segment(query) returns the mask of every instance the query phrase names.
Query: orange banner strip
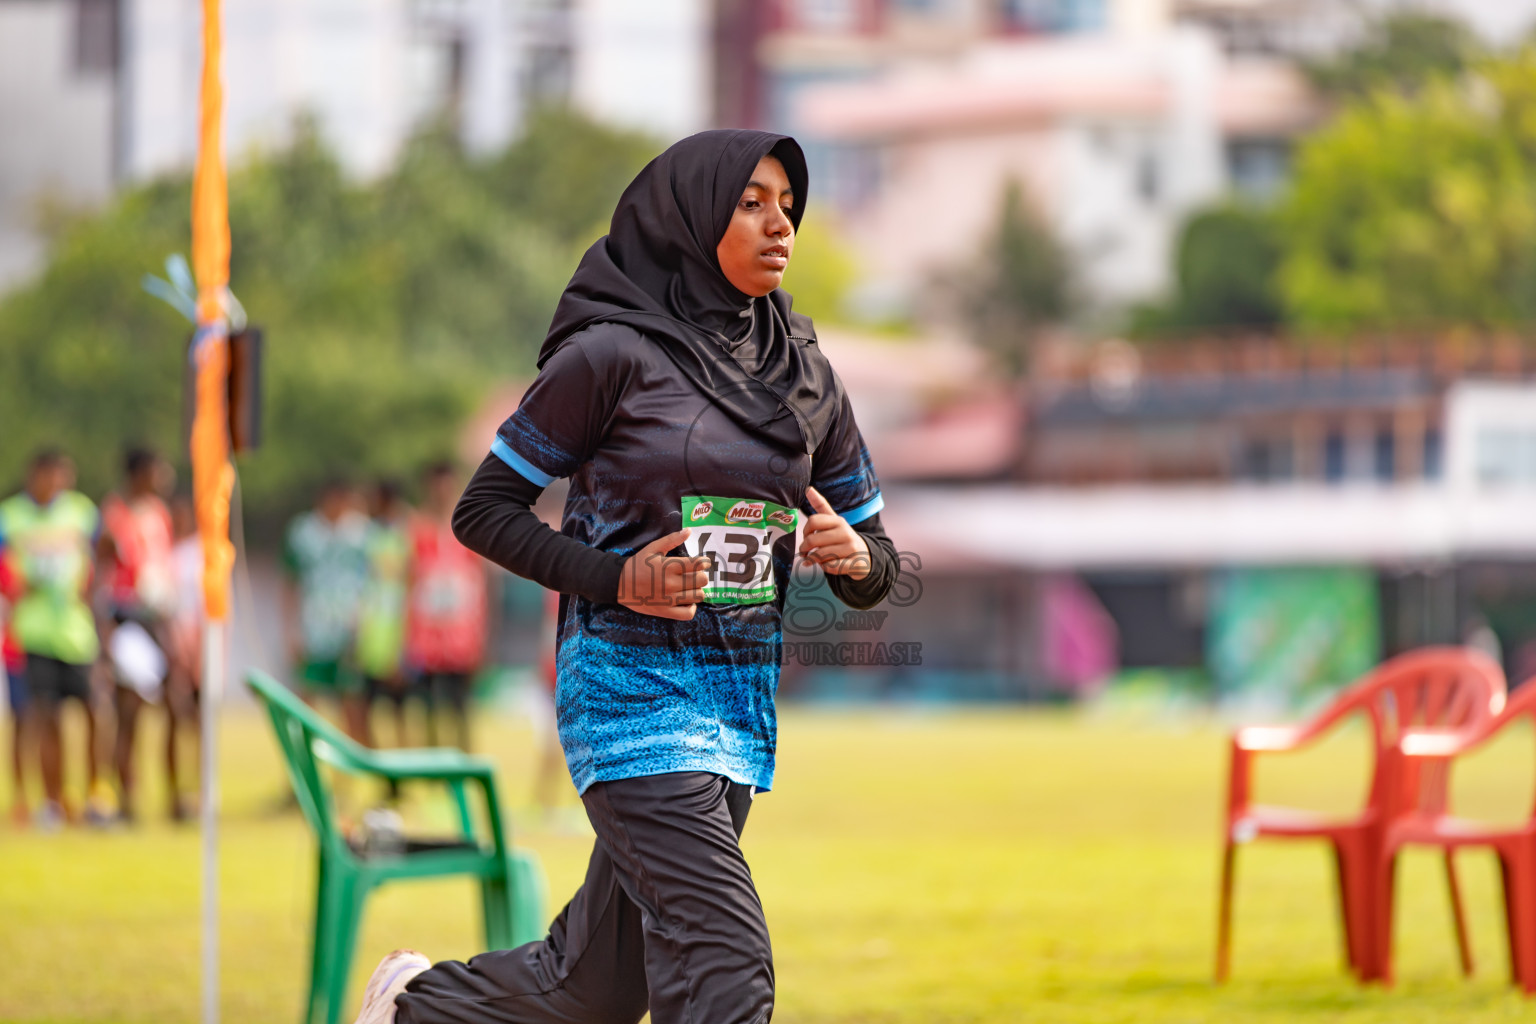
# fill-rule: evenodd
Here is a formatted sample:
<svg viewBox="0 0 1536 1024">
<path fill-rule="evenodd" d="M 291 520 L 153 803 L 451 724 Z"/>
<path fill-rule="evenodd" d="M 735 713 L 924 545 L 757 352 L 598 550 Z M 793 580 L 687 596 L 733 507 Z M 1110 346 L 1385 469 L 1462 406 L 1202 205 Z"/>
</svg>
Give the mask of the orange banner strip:
<svg viewBox="0 0 1536 1024">
<path fill-rule="evenodd" d="M 222 623 L 228 616 L 230 579 L 235 553 L 229 538 L 229 515 L 235 474 L 229 456 L 227 401 L 229 363 L 228 330 L 223 298 L 229 281 L 230 238 L 226 170 L 222 153 L 221 0 L 203 0 L 204 59 L 201 83 L 199 148 L 193 183 L 192 210 L 192 260 L 198 291 L 198 325 L 193 356 L 196 361 L 196 404 L 191 443 L 195 509 L 204 550 L 204 592 L 208 619 Z"/>
</svg>

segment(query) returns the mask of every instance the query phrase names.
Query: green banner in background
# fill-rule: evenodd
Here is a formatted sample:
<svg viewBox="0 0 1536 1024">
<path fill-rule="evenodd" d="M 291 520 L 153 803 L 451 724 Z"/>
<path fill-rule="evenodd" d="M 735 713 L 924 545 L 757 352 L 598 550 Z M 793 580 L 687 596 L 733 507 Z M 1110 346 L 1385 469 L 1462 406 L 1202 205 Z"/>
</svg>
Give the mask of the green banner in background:
<svg viewBox="0 0 1536 1024">
<path fill-rule="evenodd" d="M 1380 656 L 1379 605 L 1375 574 L 1367 568 L 1236 568 L 1215 575 L 1206 639 L 1207 662 L 1222 702 L 1292 708 L 1310 704 L 1359 677 L 1376 665 Z"/>
</svg>

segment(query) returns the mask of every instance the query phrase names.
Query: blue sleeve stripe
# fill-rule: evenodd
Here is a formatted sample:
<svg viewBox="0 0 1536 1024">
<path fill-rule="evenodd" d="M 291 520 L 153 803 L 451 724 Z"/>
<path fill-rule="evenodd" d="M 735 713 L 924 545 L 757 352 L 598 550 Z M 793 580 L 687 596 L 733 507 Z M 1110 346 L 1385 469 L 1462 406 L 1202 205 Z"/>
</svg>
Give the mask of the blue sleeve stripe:
<svg viewBox="0 0 1536 1024">
<path fill-rule="evenodd" d="M 527 479 L 541 487 L 548 487 L 556 478 L 539 470 L 513 450 L 499 435 L 493 443 L 491 451 L 505 463 Z"/>
<path fill-rule="evenodd" d="M 840 513 L 843 519 L 851 525 L 862 521 L 879 512 L 883 507 L 883 496 L 877 491 L 874 496 L 862 504 L 847 513 Z"/>
</svg>

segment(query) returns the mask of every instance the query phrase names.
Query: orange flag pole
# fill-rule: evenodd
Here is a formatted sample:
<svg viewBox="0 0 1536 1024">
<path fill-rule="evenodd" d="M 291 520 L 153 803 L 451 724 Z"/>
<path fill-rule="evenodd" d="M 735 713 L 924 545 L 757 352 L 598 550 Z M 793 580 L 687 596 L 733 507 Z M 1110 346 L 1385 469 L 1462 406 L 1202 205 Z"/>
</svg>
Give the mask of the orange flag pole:
<svg viewBox="0 0 1536 1024">
<path fill-rule="evenodd" d="M 192 197 L 192 259 L 198 292 L 197 321 L 192 354 L 196 367 L 196 402 L 191 442 L 195 510 L 204 552 L 204 593 L 206 616 L 201 716 L 202 946 L 202 1018 L 205 1024 L 216 1024 L 219 1018 L 218 739 L 218 722 L 226 665 L 225 641 L 234 550 L 229 538 L 229 515 L 235 474 L 230 462 L 227 407 L 229 360 L 229 326 L 226 307 L 230 245 L 226 172 L 222 151 L 221 0 L 203 0 L 203 62 L 200 96 L 200 134 Z"/>
</svg>

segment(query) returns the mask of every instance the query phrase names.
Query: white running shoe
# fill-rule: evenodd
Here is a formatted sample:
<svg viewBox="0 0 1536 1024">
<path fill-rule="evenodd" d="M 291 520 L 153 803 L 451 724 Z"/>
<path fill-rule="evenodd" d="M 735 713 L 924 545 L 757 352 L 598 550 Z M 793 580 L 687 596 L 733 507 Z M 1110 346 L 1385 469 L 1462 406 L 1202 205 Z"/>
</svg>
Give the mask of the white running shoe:
<svg viewBox="0 0 1536 1024">
<path fill-rule="evenodd" d="M 398 949 L 385 956 L 371 975 L 366 986 L 356 1024 L 393 1024 L 396 1012 L 395 999 L 413 978 L 432 966 L 430 959 L 415 950 Z"/>
</svg>

